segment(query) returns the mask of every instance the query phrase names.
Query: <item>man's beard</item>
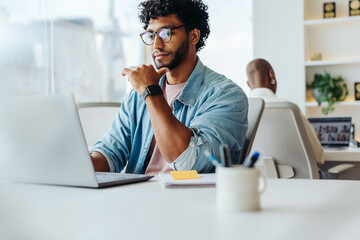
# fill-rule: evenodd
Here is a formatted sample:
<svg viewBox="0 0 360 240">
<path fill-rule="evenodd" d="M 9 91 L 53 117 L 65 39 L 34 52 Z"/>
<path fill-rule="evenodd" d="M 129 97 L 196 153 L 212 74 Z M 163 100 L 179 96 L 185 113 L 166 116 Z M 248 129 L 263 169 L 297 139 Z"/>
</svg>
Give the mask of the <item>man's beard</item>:
<svg viewBox="0 0 360 240">
<path fill-rule="evenodd" d="M 186 41 L 182 43 L 180 47 L 173 53 L 173 57 L 168 64 L 157 62 L 154 55 L 152 57 L 157 69 L 159 69 L 165 67 L 169 68 L 171 70 L 175 68 L 183 62 L 187 57 L 189 49 L 189 42 L 187 38 Z"/>
</svg>

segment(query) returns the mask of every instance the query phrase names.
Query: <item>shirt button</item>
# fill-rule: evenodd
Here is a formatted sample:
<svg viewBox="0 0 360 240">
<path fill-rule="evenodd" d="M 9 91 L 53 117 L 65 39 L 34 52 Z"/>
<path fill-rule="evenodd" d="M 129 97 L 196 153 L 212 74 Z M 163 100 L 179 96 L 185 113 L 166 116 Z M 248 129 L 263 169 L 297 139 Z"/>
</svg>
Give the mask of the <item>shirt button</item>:
<svg viewBox="0 0 360 240">
<path fill-rule="evenodd" d="M 194 142 L 191 142 L 190 145 L 192 148 L 194 146 Z"/>
</svg>

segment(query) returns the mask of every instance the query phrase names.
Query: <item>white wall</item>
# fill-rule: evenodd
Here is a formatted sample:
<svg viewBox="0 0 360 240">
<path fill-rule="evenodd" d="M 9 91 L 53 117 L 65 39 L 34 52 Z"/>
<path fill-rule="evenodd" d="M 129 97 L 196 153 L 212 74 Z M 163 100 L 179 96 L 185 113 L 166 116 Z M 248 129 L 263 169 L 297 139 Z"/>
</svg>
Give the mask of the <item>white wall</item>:
<svg viewBox="0 0 360 240">
<path fill-rule="evenodd" d="M 274 69 L 278 83 L 277 96 L 286 99 L 295 103 L 304 111 L 305 107 L 305 82 L 304 53 L 303 0 L 253 0 L 253 7 L 254 58 L 264 58 L 270 62 Z"/>
<path fill-rule="evenodd" d="M 247 85 L 246 68 L 247 63 L 253 59 L 253 39 L 252 8 L 252 0 L 228 0 L 224 1 L 214 0 L 203 0 L 208 5 L 210 26 L 211 32 L 203 50 L 200 51 L 199 56 L 203 63 L 215 71 L 224 75 L 232 80 L 240 86 L 248 93 L 249 89 Z"/>
</svg>

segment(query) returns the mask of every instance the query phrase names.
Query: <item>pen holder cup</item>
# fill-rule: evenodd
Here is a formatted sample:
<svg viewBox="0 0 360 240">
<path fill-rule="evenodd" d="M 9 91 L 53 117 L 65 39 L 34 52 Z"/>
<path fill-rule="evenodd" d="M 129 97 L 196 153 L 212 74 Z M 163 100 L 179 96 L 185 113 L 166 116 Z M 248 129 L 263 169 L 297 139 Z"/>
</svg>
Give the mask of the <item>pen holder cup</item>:
<svg viewBox="0 0 360 240">
<path fill-rule="evenodd" d="M 266 179 L 257 168 L 244 168 L 240 166 L 234 166 L 232 167 L 216 167 L 216 195 L 217 209 L 223 211 L 238 211 L 242 212 L 255 211 L 260 211 L 260 195 L 265 191 L 266 187 Z"/>
</svg>

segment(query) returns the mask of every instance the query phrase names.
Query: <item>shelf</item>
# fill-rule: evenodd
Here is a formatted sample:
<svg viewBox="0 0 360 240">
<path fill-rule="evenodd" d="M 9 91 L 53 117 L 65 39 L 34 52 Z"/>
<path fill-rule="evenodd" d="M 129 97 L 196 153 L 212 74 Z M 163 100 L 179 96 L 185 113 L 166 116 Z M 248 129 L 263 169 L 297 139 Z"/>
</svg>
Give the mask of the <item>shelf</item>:
<svg viewBox="0 0 360 240">
<path fill-rule="evenodd" d="M 354 16 L 352 17 L 347 17 L 335 18 L 323 19 L 309 20 L 305 20 L 304 22 L 304 26 L 307 27 L 316 27 L 329 25 L 334 24 L 339 24 L 360 22 L 360 16 Z"/>
<path fill-rule="evenodd" d="M 360 64 L 360 58 L 356 58 L 358 59 L 354 59 L 338 60 L 327 60 L 309 61 L 305 61 L 305 65 L 306 67 L 319 66 L 339 65 L 354 64 Z"/>
<path fill-rule="evenodd" d="M 360 101 L 342 101 L 344 102 L 339 102 L 335 103 L 335 106 L 360 106 Z M 305 105 L 307 107 L 318 107 L 318 103 L 316 102 L 306 102 Z M 324 103 L 319 107 L 323 107 L 328 105 Z"/>
</svg>

